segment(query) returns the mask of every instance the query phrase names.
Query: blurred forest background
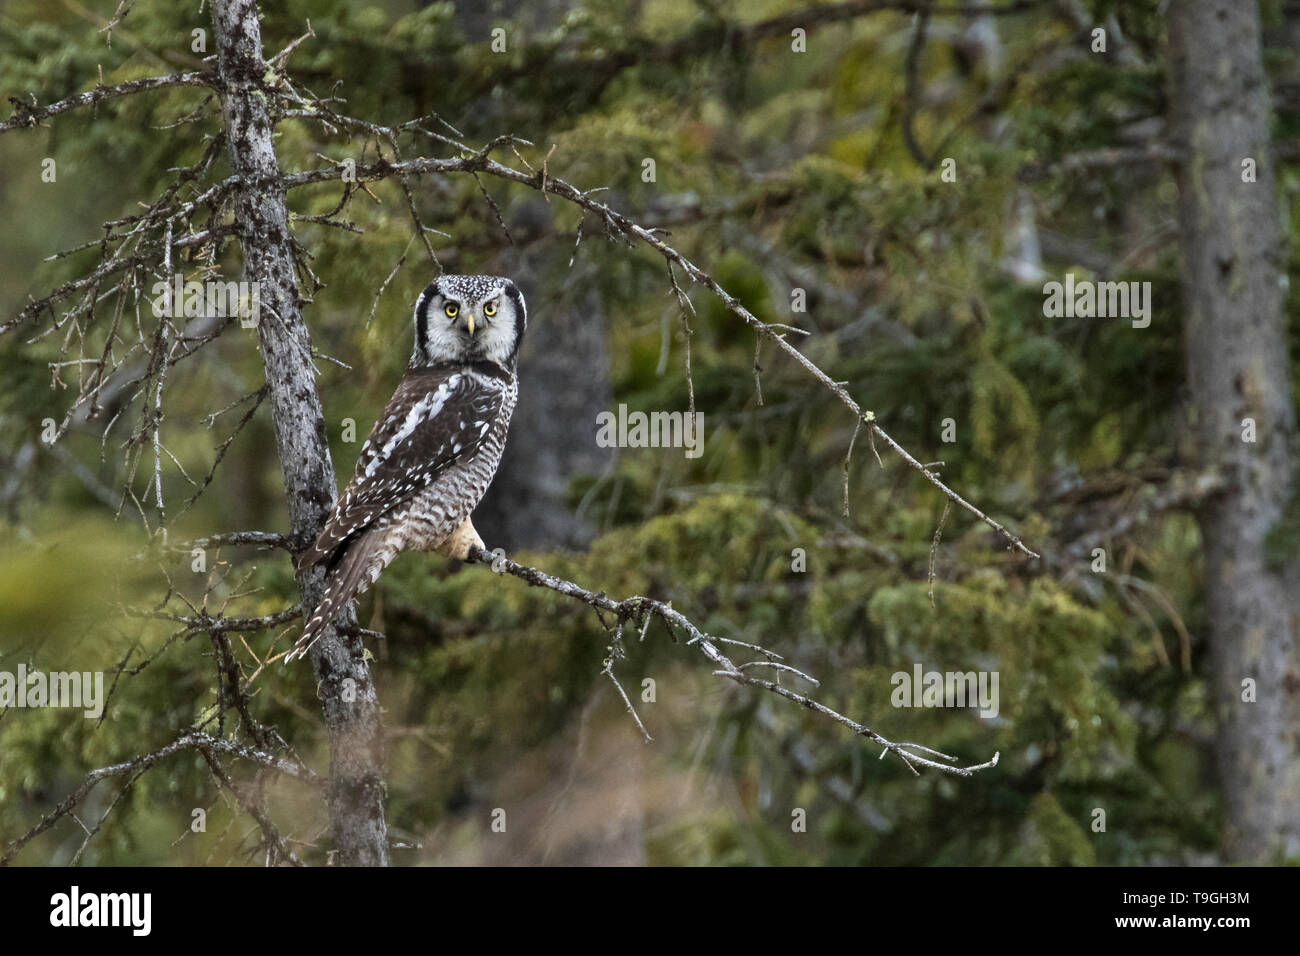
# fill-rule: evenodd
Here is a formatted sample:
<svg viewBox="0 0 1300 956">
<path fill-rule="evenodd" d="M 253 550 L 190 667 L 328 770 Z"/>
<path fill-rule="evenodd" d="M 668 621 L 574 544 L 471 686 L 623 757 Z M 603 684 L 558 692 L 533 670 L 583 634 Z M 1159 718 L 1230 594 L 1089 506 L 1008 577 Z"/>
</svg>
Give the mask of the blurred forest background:
<svg viewBox="0 0 1300 956">
<path fill-rule="evenodd" d="M 531 142 L 495 158 L 550 171 L 664 235 L 760 318 L 806 330 L 790 340 L 852 393 L 906 449 L 1044 556 L 1030 561 L 965 512 L 953 508 L 929 565 L 945 497 L 882 447 L 882 468 L 861 433 L 843 471 L 856 422 L 831 394 L 748 330 L 707 291 L 678 277 L 693 303 L 688 386 L 683 321 L 661 255 L 614 240 L 572 204 L 490 177 L 424 175 L 409 185 L 443 269 L 514 276 L 530 305 L 519 400 L 504 463 L 474 521 L 490 547 L 609 595 L 662 597 L 713 635 L 764 644 L 823 681 L 813 696 L 887 735 L 997 766 L 968 779 L 908 768 L 872 744 L 775 696 L 722 681 L 657 623 L 617 670 L 655 740 L 645 744 L 602 669 L 610 637 L 589 607 L 435 555 L 404 555 L 360 603 L 387 741 L 387 816 L 395 864 L 1143 864 L 1221 861 L 1230 787 L 1288 787 L 1282 780 L 1225 781 L 1218 762 L 1198 496 L 1172 493 L 1192 456 L 1177 183 L 1167 163 L 1170 40 L 1156 0 L 999 3 L 978 16 L 935 12 L 920 33 L 914 4 L 828 17 L 829 6 L 693 0 L 442 3 L 294 0 L 262 5 L 267 57 L 312 28 L 284 68 L 294 84 L 346 100 L 340 111 L 389 126 L 435 112 L 474 145 L 508 132 Z M 153 452 L 140 429 L 154 394 L 124 389 L 48 444 L 41 423 L 65 419 L 85 370 L 48 317 L 0 337 L 0 669 L 105 670 L 112 695 L 102 722 L 57 709 L 0 712 L 0 844 L 27 831 L 93 769 L 160 748 L 192 726 L 244 740 L 243 720 L 216 698 L 218 661 L 208 634 L 123 609 L 185 611 L 184 600 L 245 618 L 276 613 L 298 600 L 286 553 L 243 546 L 210 550 L 199 573 L 189 551 L 156 548 L 222 532 L 288 527 L 271 416 L 253 397 L 265 379 L 255 333 L 234 324 L 167 373 L 161 398 L 165 511 L 152 501 Z M 0 322 L 94 265 L 103 222 L 130 215 L 208 148 L 221 114 L 209 91 L 181 86 L 117 98 L 0 137 Z M 363 233 L 312 222 L 338 206 L 338 182 L 291 191 L 294 230 L 321 282 L 306 306 L 335 469 L 343 479 L 410 357 L 413 301 L 437 270 L 418 241 L 400 184 L 389 179 L 352 195 L 342 217 Z M 117 0 L 10 0 L 0 7 L 0 94 L 46 104 L 103 84 L 203 68 L 216 49 L 206 6 L 138 0 L 107 37 Z M 258 824 L 221 795 L 205 760 L 190 751 L 96 787 L 77 814 L 94 836 L 66 818 L 23 849 L 17 863 L 144 864 L 261 861 Z M 294 642 L 295 620 L 231 640 L 255 713 L 324 776 L 329 753 L 309 666 L 258 665 Z M 1278 164 L 1273 181 L 1284 229 L 1297 203 L 1300 4 L 1261 4 Z M 686 410 L 690 386 L 704 423 L 704 451 L 597 448 L 595 417 L 603 409 Z M 1152 322 L 1044 317 L 1043 284 L 1065 276 L 1151 282 Z M 925 670 L 999 672 L 1000 713 L 891 707 L 891 674 Z M 318 793 L 299 781 L 257 777 L 269 814 L 306 861 L 329 860 L 329 821 Z M 274 141 L 282 171 L 377 159 L 373 138 L 326 134 L 306 117 L 284 117 Z M 806 52 L 793 50 L 792 27 L 753 29 L 785 14 L 806 32 Z M 112 308 L 105 305 L 84 354 L 103 350 Z M 1297 518 L 1269 539 L 1289 561 Z M 234 243 L 216 264 L 226 278 L 241 276 Z M 402 155 L 457 155 L 426 139 Z M 507 810 L 507 833 L 491 832 L 493 809 Z"/>
</svg>

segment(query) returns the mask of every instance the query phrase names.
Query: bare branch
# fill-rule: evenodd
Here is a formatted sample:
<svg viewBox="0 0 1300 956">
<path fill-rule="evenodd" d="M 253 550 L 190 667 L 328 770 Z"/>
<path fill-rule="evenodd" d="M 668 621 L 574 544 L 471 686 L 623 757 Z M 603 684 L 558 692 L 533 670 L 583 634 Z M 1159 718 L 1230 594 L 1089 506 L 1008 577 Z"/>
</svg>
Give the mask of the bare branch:
<svg viewBox="0 0 1300 956">
<path fill-rule="evenodd" d="M 177 753 L 191 748 L 213 754 L 222 753 L 250 761 L 288 776 L 314 784 L 320 784 L 320 777 L 306 765 L 205 734 L 190 731 L 163 748 L 122 762 L 90 771 L 82 782 L 35 826 L 22 836 L 6 844 L 4 853 L 0 857 L 0 865 L 6 865 L 33 839 L 48 830 L 61 819 L 70 814 L 100 781 L 113 777 L 145 771 Z"/>
<path fill-rule="evenodd" d="M 547 191 L 598 215 L 622 235 L 650 246 L 682 270 L 694 281 L 713 292 L 730 312 L 768 338 L 793 359 L 854 414 L 855 419 L 868 426 L 870 436 L 878 437 L 908 464 L 953 502 L 1002 535 L 1010 548 L 1036 560 L 1040 555 L 1026 546 L 1018 536 L 953 490 L 933 472 L 908 452 L 877 423 L 873 412 L 862 408 L 845 389 L 789 342 L 780 330 L 758 319 L 710 275 L 665 242 L 652 231 L 565 181 L 551 176 L 546 181 Z M 456 172 L 483 173 L 540 190 L 542 173 L 530 175 L 492 160 L 488 153 L 502 144 L 500 137 L 470 155 L 454 159 L 416 159 L 393 164 L 381 162 L 355 168 L 357 182 L 385 179 L 395 175 L 443 174 Z M 343 175 L 339 168 L 324 168 L 283 176 L 285 189 L 338 179 Z"/>
<path fill-rule="evenodd" d="M 198 538 L 179 546 L 183 550 L 189 550 L 193 548 L 216 548 L 224 545 L 235 546 L 254 546 L 280 548 L 292 551 L 292 543 L 287 535 L 269 532 L 251 531 L 249 532 L 232 532 Z"/>
<path fill-rule="evenodd" d="M 714 674 L 738 683 L 764 689 L 822 715 L 877 743 L 883 748 L 882 753 L 895 753 L 915 772 L 915 764 L 961 776 L 971 776 L 981 770 L 996 766 L 1000 755 L 996 754 L 987 762 L 965 767 L 955 765 L 956 758 L 917 744 L 892 742 L 868 727 L 808 697 L 769 681 L 749 675 L 717 649 L 721 640 L 703 632 L 690 620 L 667 604 L 642 596 L 634 596 L 619 601 L 533 567 L 525 566 L 481 548 L 471 548 L 469 561 L 486 565 L 499 573 L 508 573 L 533 586 L 546 588 L 586 604 L 596 610 L 614 614 L 619 622 L 633 621 L 643 626 L 649 615 L 659 616 L 671 628 L 676 627 L 688 635 L 687 645 L 696 647 L 715 668 Z M 775 653 L 758 648 L 765 656 L 778 657 Z M 914 751 L 938 757 L 947 763 L 918 754 Z M 800 677 L 813 680 L 798 671 Z"/>
<path fill-rule="evenodd" d="M 917 164 L 924 169 L 932 169 L 935 161 L 926 155 L 915 135 L 915 121 L 919 108 L 920 91 L 919 62 L 926 43 L 928 25 L 931 11 L 929 2 L 925 2 L 918 13 L 904 63 L 905 86 L 905 108 L 901 126 L 904 143 Z"/>
<path fill-rule="evenodd" d="M 302 605 L 295 605 L 274 613 L 254 618 L 234 618 L 199 610 L 192 615 L 184 615 L 158 610 L 148 611 L 130 608 L 126 610 L 127 616 L 168 621 L 183 625 L 186 631 L 195 633 L 200 632 L 222 633 L 227 632 L 251 632 L 275 627 L 302 616 Z"/>
<path fill-rule="evenodd" d="M 112 86 L 97 85 L 93 90 L 71 96 L 52 104 L 41 106 L 37 104 L 33 94 L 31 103 L 26 103 L 14 97 L 9 98 L 14 107 L 14 112 L 10 119 L 0 122 L 0 134 L 16 129 L 37 127 L 53 116 L 75 109 L 92 105 L 107 99 L 158 89 L 186 86 L 199 86 L 215 88 L 219 82 L 213 73 L 195 71 L 140 79 Z"/>
</svg>

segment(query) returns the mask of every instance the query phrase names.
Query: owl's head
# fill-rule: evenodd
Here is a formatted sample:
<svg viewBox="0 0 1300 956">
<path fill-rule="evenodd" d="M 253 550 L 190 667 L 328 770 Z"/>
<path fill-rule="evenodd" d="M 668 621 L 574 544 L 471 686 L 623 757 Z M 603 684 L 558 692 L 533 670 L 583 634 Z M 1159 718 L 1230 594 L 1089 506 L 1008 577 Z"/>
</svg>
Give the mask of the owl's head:
<svg viewBox="0 0 1300 956">
<path fill-rule="evenodd" d="M 513 367 L 526 325 L 526 309 L 522 295 L 512 280 L 503 277 L 479 275 L 441 275 L 421 293 L 415 308 L 415 347 L 411 363 L 416 366 L 447 362 L 461 363 L 488 360 L 509 369 Z"/>
</svg>

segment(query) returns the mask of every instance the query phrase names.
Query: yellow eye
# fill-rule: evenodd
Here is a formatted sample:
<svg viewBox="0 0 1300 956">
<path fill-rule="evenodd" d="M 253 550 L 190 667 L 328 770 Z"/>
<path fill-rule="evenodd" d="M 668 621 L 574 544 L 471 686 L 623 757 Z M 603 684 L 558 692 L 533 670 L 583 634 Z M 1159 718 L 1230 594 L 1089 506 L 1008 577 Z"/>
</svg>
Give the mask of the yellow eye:
<svg viewBox="0 0 1300 956">
<path fill-rule="evenodd" d="M 497 303 L 494 301 L 484 305 L 484 314 L 489 317 L 495 316 L 497 312 Z"/>
<path fill-rule="evenodd" d="M 445 305 L 445 315 L 449 318 L 455 318 L 458 313 L 458 306 L 451 304 Z"/>
</svg>

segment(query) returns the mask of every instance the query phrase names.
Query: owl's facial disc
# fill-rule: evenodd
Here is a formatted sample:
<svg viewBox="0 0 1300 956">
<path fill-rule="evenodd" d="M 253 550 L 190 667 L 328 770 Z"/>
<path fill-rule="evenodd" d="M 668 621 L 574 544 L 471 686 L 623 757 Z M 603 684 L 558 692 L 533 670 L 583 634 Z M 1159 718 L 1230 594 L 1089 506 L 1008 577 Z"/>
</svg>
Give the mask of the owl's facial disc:
<svg viewBox="0 0 1300 956">
<path fill-rule="evenodd" d="M 442 276 L 426 289 L 416 309 L 416 351 L 412 361 L 421 365 L 447 361 L 466 362 L 487 360 L 506 366 L 513 362 L 526 324 L 526 315 L 521 294 L 510 280 L 491 276 Z"/>
</svg>

